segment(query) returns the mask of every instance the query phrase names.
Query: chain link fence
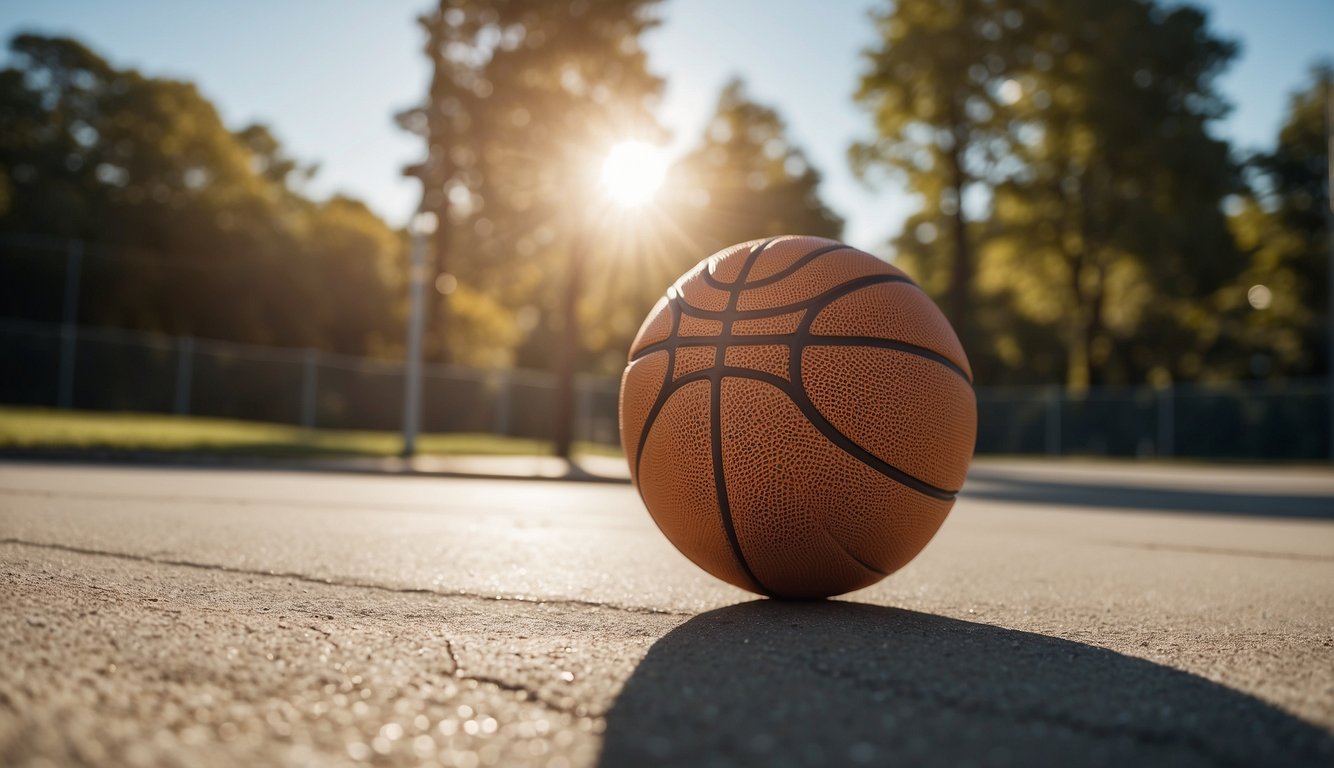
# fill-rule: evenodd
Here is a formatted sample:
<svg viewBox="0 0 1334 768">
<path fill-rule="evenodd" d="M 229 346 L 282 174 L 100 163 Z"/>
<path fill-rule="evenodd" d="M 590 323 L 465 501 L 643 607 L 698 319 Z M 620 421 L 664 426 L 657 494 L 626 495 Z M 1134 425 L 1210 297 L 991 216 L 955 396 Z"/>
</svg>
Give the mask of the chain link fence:
<svg viewBox="0 0 1334 768">
<path fill-rule="evenodd" d="M 310 428 L 396 430 L 403 427 L 404 362 L 340 355 L 309 349 L 280 348 L 77 325 L 81 280 L 95 282 L 106 263 L 126 261 L 179 266 L 180 259 L 63 238 L 0 233 L 0 279 L 22 286 L 4 312 L 31 319 L 0 319 L 0 403 L 64 408 L 185 414 L 299 424 Z M 1098 388 L 1076 396 L 1056 387 L 978 387 L 978 453 L 1298 460 L 1330 459 L 1330 389 L 1324 379 L 1144 388 Z M 422 432 L 479 432 L 546 440 L 554 434 L 556 383 L 550 372 L 481 370 L 430 364 L 424 368 Z M 610 377 L 581 377 L 577 383 L 575 439 L 616 445 L 618 381 Z"/>
<path fill-rule="evenodd" d="M 1299 380 L 1279 383 L 1185 384 L 1161 388 L 1096 388 L 1080 395 L 1067 394 L 1057 387 L 978 388 L 979 427 L 978 446 L 979 453 L 1103 456 L 1181 457 L 1209 459 L 1318 460 L 1329 458 L 1329 391 L 1324 380 Z"/>
<path fill-rule="evenodd" d="M 332 354 L 313 349 L 280 348 L 101 328 L 71 327 L 30 321 L 0 320 L 0 368 L 8 373 L 0 379 L 0 402 L 17 405 L 177 414 L 297 424 L 310 428 L 398 431 L 403 423 L 404 362 Z M 426 365 L 423 371 L 422 431 L 483 433 L 543 439 L 553 435 L 556 389 L 554 376 L 544 372 L 503 370 L 485 371 L 446 365 Z M 576 439 L 612 445 L 618 442 L 616 415 L 618 382 L 609 378 L 581 377 L 576 381 Z"/>
<path fill-rule="evenodd" d="M 292 349 L 19 320 L 0 320 L 0 402 L 16 405 L 183 414 L 298 424 L 311 428 L 374 430 L 397 430 L 402 427 L 403 361 L 335 355 L 312 349 Z M 1054 387 L 978 388 L 978 453 L 1315 460 L 1328 457 L 1328 391 L 1322 380 L 1265 384 L 1183 385 L 1160 389 L 1096 389 L 1077 397 Z M 471 432 L 543 439 L 553 435 L 556 385 L 551 373 L 528 371 L 484 371 L 455 366 L 429 365 L 424 369 L 422 430 L 426 432 Z M 576 439 L 617 445 L 617 380 L 610 377 L 581 377 L 577 382 Z"/>
</svg>

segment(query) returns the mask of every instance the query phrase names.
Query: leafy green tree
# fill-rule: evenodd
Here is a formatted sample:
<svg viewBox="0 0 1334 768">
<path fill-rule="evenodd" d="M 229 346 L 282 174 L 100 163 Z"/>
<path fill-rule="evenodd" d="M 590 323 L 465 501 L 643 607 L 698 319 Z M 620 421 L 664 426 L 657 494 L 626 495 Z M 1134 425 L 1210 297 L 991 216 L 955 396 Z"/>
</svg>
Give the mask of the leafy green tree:
<svg viewBox="0 0 1334 768">
<path fill-rule="evenodd" d="M 1213 82 L 1236 53 L 1235 44 L 1211 34 L 1204 12 L 1188 6 L 1163 8 L 1147 2 L 1092 0 L 1031 3 L 1024 22 L 1037 55 L 1007 86 L 1013 101 L 1004 112 L 1020 140 L 1011 146 L 1021 168 L 996 187 L 988 282 L 1015 288 L 1019 310 L 1037 321 L 1059 323 L 1066 318 L 1067 385 L 1075 389 L 1112 381 L 1135 382 L 1149 375 L 1159 381 L 1200 376 L 1207 337 L 1190 311 L 1238 273 L 1242 263 L 1230 237 L 1220 203 L 1239 186 L 1227 143 L 1210 136 L 1209 125 L 1229 109 Z"/>
<path fill-rule="evenodd" d="M 844 223 L 819 197 L 820 176 L 802 150 L 793 144 L 782 118 L 775 110 L 750 99 L 741 80 L 733 80 L 724 87 L 698 146 L 679 161 L 666 188 L 664 205 L 694 246 L 692 256 L 700 257 L 737 242 L 779 234 L 804 234 L 838 239 Z"/>
<path fill-rule="evenodd" d="M 1203 13 L 1189 6 L 1167 7 L 1139 0 L 957 0 L 945 3 L 903 2 L 879 19 L 886 45 L 873 53 L 858 97 L 875 111 L 877 140 L 853 147 L 853 163 L 863 171 L 884 166 L 901 171 L 925 203 L 895 243 L 898 256 L 934 295 L 944 295 L 957 325 L 965 303 L 975 309 L 960 329 L 983 381 L 1031 381 L 1036 377 L 1059 377 L 1076 390 L 1099 383 L 1198 377 L 1203 372 L 1212 334 L 1204 307 L 1212 294 L 1235 278 L 1242 265 L 1219 205 L 1240 184 L 1226 144 L 1210 136 L 1209 125 L 1228 111 L 1213 82 L 1235 54 L 1235 45 L 1212 34 Z M 958 204 L 972 192 L 972 205 Z"/>
<path fill-rule="evenodd" d="M 1237 377 L 1278 375 L 1313 376 L 1329 371 L 1329 362 L 1324 360 L 1328 330 L 1329 210 L 1327 114 L 1329 100 L 1334 97 L 1334 66 L 1324 64 L 1313 67 L 1308 83 L 1292 97 L 1274 149 L 1254 156 L 1249 166 L 1255 175 L 1250 193 L 1240 199 L 1230 223 L 1250 263 L 1244 273 L 1217 296 L 1213 316 L 1228 324 L 1219 334 L 1235 342 L 1241 354 L 1211 361 L 1226 375 Z"/>
<path fill-rule="evenodd" d="M 82 322 L 268 344 L 311 345 L 352 353 L 397 348 L 401 333 L 395 323 L 402 247 L 401 237 L 358 203 L 343 198 L 317 204 L 294 191 L 292 184 L 314 171 L 289 158 L 267 127 L 251 125 L 233 133 L 223 124 L 212 104 L 191 83 L 145 76 L 137 70 L 118 68 L 76 40 L 27 34 L 13 39 L 9 66 L 0 71 L 0 174 L 13 182 L 12 204 L 0 214 L 0 232 L 79 238 L 86 241 L 80 316 Z M 53 308 L 36 306 L 28 298 L 36 283 L 58 281 L 65 267 L 59 258 L 38 261 L 7 247 L 0 263 L 0 314 L 49 318 Z"/>
<path fill-rule="evenodd" d="M 641 210 L 625 212 L 612 208 L 604 220 L 593 225 L 600 244 L 594 251 L 595 266 L 581 310 L 585 329 L 585 370 L 617 374 L 625 364 L 625 351 L 644 316 L 668 284 L 694 263 L 725 246 L 767 235 L 794 233 L 839 238 L 844 222 L 819 196 L 820 173 L 789 136 L 782 117 L 775 110 L 752 100 L 739 80 L 723 87 L 716 109 L 695 145 L 669 169 L 657 201 Z"/>
<path fill-rule="evenodd" d="M 576 233 L 586 225 L 597 163 L 612 143 L 628 137 L 655 138 L 661 133 L 649 110 L 662 85 L 650 71 L 638 37 L 657 22 L 650 12 L 657 0 L 594 0 L 557 4 L 528 0 L 487 0 L 483 2 L 442 1 L 419 21 L 427 34 L 426 52 L 432 63 L 433 78 L 424 102 L 398 116 L 400 124 L 425 139 L 428 159 L 407 171 L 423 181 L 423 209 L 433 212 L 440 224 L 434 236 L 435 270 L 455 277 L 458 303 L 470 306 L 475 314 L 458 316 L 442 305 L 433 312 L 433 354 L 445 357 L 466 338 L 484 347 L 507 346 L 523 365 L 544 366 L 561 335 L 559 287 Z M 542 318 L 521 328 L 513 320 L 523 308 Z"/>
<path fill-rule="evenodd" d="M 264 124 L 252 124 L 235 133 L 237 137 L 250 153 L 252 169 L 265 179 L 274 185 L 283 188 L 309 180 L 318 172 L 318 166 L 314 164 L 303 165 L 297 160 L 287 155 L 280 142 Z"/>
<path fill-rule="evenodd" d="M 538 315 L 515 354 L 521 363 L 555 363 L 561 383 L 557 421 L 559 450 L 568 451 L 572 376 L 580 356 L 586 365 L 589 352 L 578 327 L 579 305 L 591 302 L 582 289 L 588 263 L 601 255 L 602 239 L 593 230 L 598 204 L 592 193 L 598 164 L 611 145 L 626 138 L 655 138 L 660 131 L 650 111 L 663 83 L 649 71 L 639 37 L 658 21 L 650 14 L 658 0 L 586 0 L 557 4 L 533 0 L 443 1 L 422 20 L 434 76 L 425 102 L 402 116 L 400 121 L 427 141 L 427 160 L 409 171 L 423 180 L 423 209 L 434 212 L 440 224 L 435 240 L 437 270 L 443 272 L 448 257 L 452 276 L 475 300 L 490 293 L 518 320 L 521 310 Z M 444 339 L 458 333 L 455 316 L 436 311 L 436 353 L 446 355 Z"/>
<path fill-rule="evenodd" d="M 975 261 L 965 203 L 975 186 L 988 184 L 999 170 L 995 158 L 1004 152 L 1008 127 L 998 104 L 998 84 L 1005 76 L 1021 48 L 1014 29 L 1023 23 L 1022 0 L 895 0 L 873 18 L 881 38 L 876 47 L 864 52 L 865 67 L 854 98 L 872 114 L 876 136 L 853 145 L 849 153 L 854 169 L 869 180 L 879 170 L 904 177 L 910 190 L 922 197 L 942 240 L 933 270 L 947 257 L 946 314 L 966 340 L 971 336 L 969 310 Z"/>
<path fill-rule="evenodd" d="M 516 272 L 528 273 L 513 282 L 518 305 L 534 307 L 541 318 L 518 352 L 519 362 L 535 367 L 547 364 L 566 338 L 578 340 L 578 368 L 588 369 L 605 353 L 612 338 L 599 323 L 578 322 L 581 317 L 606 318 L 643 279 L 635 222 L 619 213 L 595 188 L 603 160 L 613 145 L 623 140 L 659 141 L 664 133 L 651 111 L 662 89 L 662 80 L 650 71 L 640 37 L 656 24 L 656 0 L 603 0 L 556 6 L 540 2 L 529 4 L 524 17 L 527 44 L 497 53 L 487 70 L 497 94 L 481 149 L 487 162 L 480 193 L 485 215 L 496 225 L 472 244 L 491 263 L 506 270 L 501 282 L 508 284 Z M 581 294 L 576 304 L 569 295 L 572 285 Z"/>
<path fill-rule="evenodd" d="M 337 196 L 312 206 L 308 213 L 309 230 L 300 247 L 309 257 L 313 280 L 323 295 L 307 308 L 318 313 L 318 347 L 384 356 L 400 353 L 403 330 L 406 326 L 405 308 L 400 300 L 407 290 L 404 264 L 406 245 L 404 234 L 389 227 L 361 201 L 343 196 Z"/>
<path fill-rule="evenodd" d="M 975 380 L 989 384 L 1032 385 L 1062 381 L 1066 375 L 1064 326 L 1068 324 L 1049 284 L 1031 270 L 1024 252 L 1009 250 L 1000 244 L 1006 233 L 991 217 L 969 223 L 968 238 L 979 247 L 975 287 L 970 293 L 970 327 L 975 330 L 967 349 Z M 936 300 L 948 295 L 951 277 L 950 262 L 952 244 L 943 233 L 942 216 L 930 204 L 907 219 L 900 234 L 891 241 L 895 264 L 906 270 Z"/>
<path fill-rule="evenodd" d="M 478 139 L 482 114 L 495 87 L 484 75 L 485 66 L 499 44 L 512 45 L 513 37 L 502 40 L 505 31 L 513 24 L 515 3 L 508 0 L 470 2 L 463 0 L 443 0 L 416 20 L 427 37 L 423 50 L 431 64 L 431 79 L 424 101 L 396 115 L 399 126 L 425 140 L 425 159 L 404 169 L 404 174 L 418 178 L 423 188 L 419 210 L 433 215 L 437 224 L 432 236 L 434 277 L 449 273 L 454 255 L 452 244 L 459 226 L 465 224 L 470 212 L 473 191 L 480 182 Z M 441 360 L 451 360 L 449 339 L 438 328 L 453 329 L 448 319 L 448 294 L 432 292 L 436 306 L 429 313 L 441 321 L 428 326 L 429 345 Z"/>
</svg>

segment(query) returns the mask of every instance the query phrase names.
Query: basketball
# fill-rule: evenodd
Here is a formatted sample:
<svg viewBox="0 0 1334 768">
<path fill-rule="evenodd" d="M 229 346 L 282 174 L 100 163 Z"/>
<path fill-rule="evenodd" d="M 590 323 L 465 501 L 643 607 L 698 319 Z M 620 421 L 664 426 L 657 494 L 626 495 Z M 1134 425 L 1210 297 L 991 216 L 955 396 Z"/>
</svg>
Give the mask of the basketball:
<svg viewBox="0 0 1334 768">
<path fill-rule="evenodd" d="M 975 445 L 976 407 L 969 364 L 953 329 L 934 303 L 904 272 L 865 252 L 822 238 L 789 236 L 731 246 L 700 262 L 673 284 L 650 312 L 632 344 L 620 389 L 619 427 L 633 482 L 657 526 L 686 557 L 721 580 L 763 595 L 788 598 L 823 598 L 869 586 L 905 565 L 923 549 L 943 523 L 964 480 Z"/>
</svg>

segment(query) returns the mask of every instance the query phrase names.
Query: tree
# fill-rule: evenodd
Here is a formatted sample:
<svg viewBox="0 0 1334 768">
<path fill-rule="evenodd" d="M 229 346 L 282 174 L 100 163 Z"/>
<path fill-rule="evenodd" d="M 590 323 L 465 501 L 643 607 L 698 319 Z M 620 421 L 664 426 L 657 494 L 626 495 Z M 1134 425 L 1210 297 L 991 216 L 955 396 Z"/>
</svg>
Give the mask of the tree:
<svg viewBox="0 0 1334 768">
<path fill-rule="evenodd" d="M 972 319 L 959 329 L 976 360 L 979 380 L 1028 380 L 1060 374 L 1075 390 L 1106 381 L 1167 380 L 1200 376 L 1212 334 L 1199 308 L 1242 267 L 1219 205 L 1239 185 L 1227 144 L 1210 136 L 1208 125 L 1228 111 L 1213 82 L 1235 54 L 1235 44 L 1212 35 L 1202 12 L 1188 6 L 1166 8 L 1143 0 L 958 0 L 941 4 L 905 2 L 880 19 L 886 47 L 873 52 L 858 95 L 877 115 L 877 139 L 853 148 L 853 162 L 864 171 L 882 166 L 900 170 L 925 203 L 895 243 L 899 257 L 934 295 L 945 295 L 957 325 L 964 303 L 975 308 Z M 965 209 L 979 212 L 978 222 L 967 222 Z M 971 191 L 973 205 L 959 205 Z"/>
<path fill-rule="evenodd" d="M 442 1 L 419 21 L 427 35 L 426 52 L 432 63 L 432 82 L 423 103 L 399 115 L 400 124 L 425 139 L 427 160 L 407 170 L 423 182 L 423 209 L 433 212 L 440 223 L 433 238 L 436 273 L 451 273 L 461 294 L 494 297 L 509 315 L 526 306 L 543 315 L 559 312 L 558 292 L 550 290 L 553 275 L 564 272 L 575 229 L 583 225 L 590 174 L 610 144 L 628 136 L 655 137 L 661 132 L 648 109 L 662 82 L 648 71 L 639 36 L 657 22 L 649 13 L 657 0 L 585 0 L 557 5 L 536 0 Z M 451 315 L 442 298 L 434 322 L 436 357 L 465 338 L 483 339 L 481 327 L 453 327 L 469 318 Z M 522 363 L 544 365 L 561 331 L 552 323 L 539 322 L 525 349 L 517 350 Z M 513 343 L 517 330 L 493 319 L 474 318 L 494 332 L 488 343 Z"/>
<path fill-rule="evenodd" d="M 437 269 L 452 245 L 458 283 L 479 292 L 492 287 L 512 311 L 527 306 L 540 315 L 556 315 L 554 323 L 537 323 L 527 341 L 530 352 L 553 357 L 562 385 L 558 401 L 558 450 L 568 454 L 571 378 L 581 349 L 577 306 L 570 286 L 582 286 L 581 273 L 599 240 L 589 235 L 592 182 L 601 157 L 614 142 L 631 137 L 652 138 L 660 132 L 649 109 L 662 84 L 650 71 L 638 37 L 657 22 L 650 14 L 657 0 L 589 0 L 557 5 L 536 0 L 493 0 L 476 4 L 442 0 L 435 12 L 423 18 L 434 75 L 426 103 L 404 114 L 401 121 L 428 140 L 428 162 L 411 170 L 424 181 L 424 207 L 435 212 L 441 226 L 435 241 Z"/>
<path fill-rule="evenodd" d="M 800 148 L 793 145 L 781 116 L 774 110 L 750 99 L 741 80 L 735 78 L 724 87 L 698 146 L 679 161 L 666 187 L 664 206 L 692 242 L 693 257 L 701 257 L 734 243 L 778 234 L 802 234 L 838 239 L 841 235 L 844 221 L 821 200 L 818 190 L 821 177 Z"/>
<path fill-rule="evenodd" d="M 302 248 L 311 255 L 312 280 L 321 288 L 322 299 L 307 306 L 308 311 L 316 313 L 319 330 L 318 346 L 326 349 L 383 356 L 399 353 L 406 315 L 401 297 L 406 296 L 405 239 L 403 233 L 390 228 L 361 201 L 340 195 L 314 206 L 309 213 L 310 227 Z"/>
<path fill-rule="evenodd" d="M 1159 381 L 1199 376 L 1207 337 L 1191 310 L 1237 274 L 1241 264 L 1219 205 L 1239 184 L 1226 142 L 1211 137 L 1208 126 L 1230 108 L 1214 87 L 1214 80 L 1236 53 L 1236 44 L 1210 34 L 1204 13 L 1187 5 L 1166 9 L 1149 2 L 1092 0 L 1032 3 L 1024 22 L 1036 53 L 1008 87 L 1013 98 L 1004 113 L 1019 141 L 1011 144 L 1020 168 L 995 189 L 990 283 L 1015 288 L 1021 312 L 1048 322 L 1066 318 L 1067 385 L 1076 390 L 1114 378 L 1129 383 L 1150 375 Z"/>
<path fill-rule="evenodd" d="M 881 37 L 878 47 L 863 52 L 866 65 L 854 98 L 872 114 L 876 133 L 872 139 L 854 144 L 849 153 L 854 169 L 866 179 L 877 169 L 905 176 L 910 190 L 922 196 L 949 233 L 950 259 L 946 314 L 967 342 L 972 333 L 968 310 L 974 267 L 966 207 L 967 195 L 976 184 L 986 184 L 996 170 L 993 158 L 1003 151 L 1007 126 L 999 111 L 997 84 L 1011 68 L 1018 48 L 1013 30 L 1024 20 L 1017 0 L 897 0 L 874 18 Z"/>
<path fill-rule="evenodd" d="M 1066 322 L 1063 306 L 1051 289 L 1050 277 L 1038 275 L 1022 241 L 1010 248 L 1004 227 L 990 217 L 969 223 L 968 238 L 978 249 L 976 289 L 970 292 L 970 323 L 975 332 L 967 351 L 975 381 L 991 384 L 1024 385 L 1048 384 L 1066 378 L 1064 326 Z M 931 205 L 907 218 L 900 234 L 891 240 L 895 264 L 907 271 L 927 294 L 939 301 L 949 293 L 951 241 L 942 234 L 941 217 Z"/>
<path fill-rule="evenodd" d="M 714 113 L 693 147 L 669 168 L 657 201 L 636 212 L 613 211 L 596 227 L 605 245 L 595 251 L 597 277 L 587 293 L 581 316 L 598 320 L 586 325 L 585 370 L 618 374 L 625 365 L 625 351 L 644 317 L 669 284 L 697 261 L 728 245 L 768 235 L 791 233 L 840 238 L 844 221 L 819 197 L 820 172 L 790 137 L 783 119 L 775 110 L 752 100 L 738 79 L 723 87 Z"/>
<path fill-rule="evenodd" d="M 0 177 L 12 181 L 12 203 L 0 213 L 0 232 L 77 238 L 86 241 L 83 283 L 79 315 L 81 322 L 267 344 L 311 346 L 352 353 L 397 349 L 401 333 L 393 323 L 397 305 L 402 237 L 358 202 L 340 198 L 321 204 L 300 195 L 292 186 L 314 170 L 290 158 L 266 126 L 255 125 L 229 131 L 213 106 L 192 83 L 153 77 L 115 66 L 76 40 L 21 34 L 11 41 L 11 65 L 0 71 Z M 46 258 L 35 270 L 33 258 L 7 249 L 0 263 L 0 301 L 5 315 L 49 319 L 59 312 L 59 292 L 39 289 L 63 278 L 63 260 Z"/>
<path fill-rule="evenodd" d="M 1272 150 L 1255 155 L 1248 164 L 1254 176 L 1251 191 L 1240 199 L 1230 223 L 1249 263 L 1245 272 L 1216 297 L 1216 316 L 1233 321 L 1222 331 L 1226 341 L 1234 342 L 1239 354 L 1212 361 L 1232 376 L 1316 376 L 1329 371 L 1330 362 L 1323 359 L 1327 343 L 1329 302 L 1329 149 L 1326 112 L 1334 83 L 1334 66 L 1327 63 L 1313 67 L 1308 83 L 1291 98 L 1287 116 Z"/>
<path fill-rule="evenodd" d="M 466 218 L 468 210 L 462 210 L 479 182 L 477 142 L 479 115 L 495 88 L 484 76 L 484 65 L 499 45 L 513 46 L 514 38 L 503 33 L 511 26 L 516 3 L 506 0 L 471 2 L 464 0 L 442 0 L 430 11 L 416 20 L 427 36 L 423 51 L 431 63 L 431 79 L 424 102 L 397 114 L 398 125 L 424 139 L 426 147 L 425 159 L 404 169 L 404 174 L 418 178 L 423 188 L 419 210 L 431 214 L 437 222 L 432 237 L 434 265 L 433 277 L 448 274 L 455 218 Z M 427 312 L 449 330 L 447 293 L 428 292 L 427 296 L 435 296 L 437 307 Z M 434 329 L 427 327 L 441 360 L 451 360 L 449 340 L 445 333 L 431 334 Z"/>
</svg>

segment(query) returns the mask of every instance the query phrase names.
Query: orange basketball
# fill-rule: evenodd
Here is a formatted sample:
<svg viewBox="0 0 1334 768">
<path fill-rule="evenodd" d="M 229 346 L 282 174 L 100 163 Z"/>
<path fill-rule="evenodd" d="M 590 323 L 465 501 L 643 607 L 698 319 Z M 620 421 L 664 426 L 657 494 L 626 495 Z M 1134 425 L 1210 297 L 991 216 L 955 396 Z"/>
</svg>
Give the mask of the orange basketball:
<svg viewBox="0 0 1334 768">
<path fill-rule="evenodd" d="M 824 597 L 868 586 L 905 565 L 930 541 L 953 505 L 971 460 L 976 430 L 976 408 L 969 365 L 955 333 L 935 305 L 902 271 L 868 254 L 827 239 L 791 236 L 734 245 L 709 257 L 681 277 L 651 311 L 633 343 L 620 391 L 620 432 L 635 484 L 655 523 L 683 554 L 715 577 L 760 594 L 796 598 Z"/>
</svg>

